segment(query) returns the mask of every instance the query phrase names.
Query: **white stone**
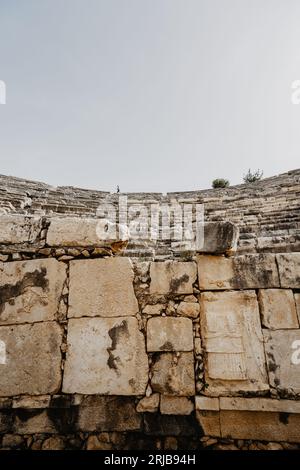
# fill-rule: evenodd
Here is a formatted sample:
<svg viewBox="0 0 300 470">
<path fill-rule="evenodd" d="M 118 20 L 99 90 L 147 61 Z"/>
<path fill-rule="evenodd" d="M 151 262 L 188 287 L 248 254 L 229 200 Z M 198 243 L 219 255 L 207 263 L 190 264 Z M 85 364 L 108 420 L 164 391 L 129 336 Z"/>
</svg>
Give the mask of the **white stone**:
<svg viewBox="0 0 300 470">
<path fill-rule="evenodd" d="M 0 364 L 0 396 L 33 395 L 43 395 L 56 393 L 59 389 L 61 381 L 61 353 L 60 348 L 62 340 L 62 331 L 59 325 L 54 322 L 44 322 L 31 324 L 0 327 L 0 340 L 4 342 L 6 346 L 7 356 L 6 364 Z"/>
<path fill-rule="evenodd" d="M 148 352 L 165 351 L 193 351 L 193 327 L 192 322 L 189 318 L 173 317 L 155 317 L 149 319 L 147 323 L 147 348 Z"/>
<path fill-rule="evenodd" d="M 257 299 L 254 291 L 243 291 L 239 292 L 208 292 L 201 294 L 201 331 L 204 349 L 206 353 L 205 370 L 205 378 L 208 385 L 205 394 L 211 396 L 216 396 L 243 391 L 255 391 L 268 390 L 268 384 L 265 363 L 263 343 Z"/>
<path fill-rule="evenodd" d="M 103 259 L 75 260 L 70 262 L 69 308 L 68 313 L 68 318 L 86 316 L 115 317 L 136 315 L 139 310 L 133 287 L 133 281 L 134 275 L 131 262 L 128 258 L 115 257 Z"/>
<path fill-rule="evenodd" d="M 192 262 L 164 261 L 165 262 L 152 262 L 150 266 L 150 275 L 151 279 L 150 288 L 150 294 L 167 294 L 171 293 L 176 294 L 193 294 L 193 284 L 196 280 L 197 272 L 196 264 Z"/>
<path fill-rule="evenodd" d="M 63 382 L 63 393 L 72 393 L 114 395 L 144 395 L 148 380 L 148 360 L 145 350 L 145 343 L 143 334 L 139 331 L 137 319 L 132 317 L 122 317 L 120 318 L 91 318 L 71 319 L 68 323 L 68 349 Z"/>
<path fill-rule="evenodd" d="M 292 290 L 286 289 L 260 289 L 258 296 L 259 303 L 262 321 L 263 326 L 273 330 L 280 329 L 289 329 L 298 328 L 299 326 L 294 298 Z"/>
<path fill-rule="evenodd" d="M 38 260 L 19 261 L 7 263 L 0 263 L 0 325 L 55 320 L 57 313 L 60 299 L 66 277 L 66 265 L 54 259 L 40 259 Z"/>
</svg>

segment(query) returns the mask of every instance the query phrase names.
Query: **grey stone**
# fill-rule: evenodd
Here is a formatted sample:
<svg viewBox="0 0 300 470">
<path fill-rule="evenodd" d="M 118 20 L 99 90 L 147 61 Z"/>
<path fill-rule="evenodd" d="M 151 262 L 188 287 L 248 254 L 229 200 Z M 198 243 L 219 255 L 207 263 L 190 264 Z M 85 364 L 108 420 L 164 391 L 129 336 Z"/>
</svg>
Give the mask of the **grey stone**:
<svg viewBox="0 0 300 470">
<path fill-rule="evenodd" d="M 197 274 L 196 264 L 192 262 L 164 261 L 166 262 L 152 262 L 150 265 L 150 275 L 151 279 L 150 288 L 150 294 L 167 294 L 171 293 L 176 294 L 193 294 L 193 283 L 195 282 Z"/>
<path fill-rule="evenodd" d="M 181 353 L 160 353 L 153 364 L 151 370 L 152 374 L 151 385 L 153 390 L 166 395 L 185 396 L 193 396 L 195 392 L 194 365 L 194 358 L 192 352 L 185 352 Z"/>
<path fill-rule="evenodd" d="M 37 216 L 31 216 L 33 217 L 18 215 L 0 215 L 0 244 L 13 245 L 11 244 L 33 243 L 37 241 L 41 230 L 41 218 Z"/>
<path fill-rule="evenodd" d="M 281 287 L 285 288 L 289 288 L 300 289 L 300 253 L 281 253 L 276 255 L 278 266 Z"/>
</svg>

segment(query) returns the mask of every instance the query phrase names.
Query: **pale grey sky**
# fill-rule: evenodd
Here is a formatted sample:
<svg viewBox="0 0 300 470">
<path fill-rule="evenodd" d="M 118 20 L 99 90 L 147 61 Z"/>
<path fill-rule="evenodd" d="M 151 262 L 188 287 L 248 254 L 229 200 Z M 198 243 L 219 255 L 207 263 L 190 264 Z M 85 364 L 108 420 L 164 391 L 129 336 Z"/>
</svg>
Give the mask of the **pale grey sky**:
<svg viewBox="0 0 300 470">
<path fill-rule="evenodd" d="M 266 177 L 300 167 L 300 105 L 291 104 L 291 83 L 300 77 L 300 0 L 18 0 L 0 0 L 0 79 L 5 81 L 7 88 L 7 104 L 0 106 L 0 173 L 44 181 L 54 185 L 71 185 L 113 191 L 118 183 L 122 191 L 156 191 L 193 190 L 207 188 L 215 177 L 226 177 L 234 184 L 240 183 L 248 168 L 262 168 Z"/>
</svg>

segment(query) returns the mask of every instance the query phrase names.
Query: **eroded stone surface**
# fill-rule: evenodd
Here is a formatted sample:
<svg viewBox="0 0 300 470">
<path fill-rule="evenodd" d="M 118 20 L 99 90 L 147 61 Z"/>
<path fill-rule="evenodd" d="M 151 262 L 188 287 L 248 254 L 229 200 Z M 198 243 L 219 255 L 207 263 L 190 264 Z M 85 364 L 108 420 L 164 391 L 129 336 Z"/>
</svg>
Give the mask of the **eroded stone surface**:
<svg viewBox="0 0 300 470">
<path fill-rule="evenodd" d="M 225 410 L 255 411 L 267 411 L 271 412 L 294 413 L 300 413 L 300 402 L 293 400 L 262 398 L 263 397 L 255 398 L 229 397 L 220 397 L 220 409 Z"/>
<path fill-rule="evenodd" d="M 215 253 L 213 254 L 231 253 L 235 252 L 237 248 L 239 233 L 238 227 L 232 223 L 228 221 L 224 222 L 212 222 L 204 224 L 204 242 L 202 248 L 197 250 L 197 251 L 205 253 Z"/>
<path fill-rule="evenodd" d="M 177 309 L 177 314 L 180 315 L 191 318 L 197 318 L 197 317 L 199 314 L 200 308 L 198 303 L 192 302 L 187 302 L 185 301 L 180 303 Z"/>
<path fill-rule="evenodd" d="M 300 329 L 296 329 L 294 330 L 276 330 L 278 331 L 263 330 L 268 371 L 271 386 L 284 390 L 296 393 L 300 393 L 300 376 L 299 372 L 300 362 Z"/>
<path fill-rule="evenodd" d="M 294 298 L 292 290 L 284 289 L 260 289 L 258 296 L 259 303 L 262 321 L 263 326 L 270 329 L 289 329 L 298 328 L 299 326 Z"/>
<path fill-rule="evenodd" d="M 0 364 L 0 396 L 14 396 L 23 394 L 38 395 L 49 394 L 57 392 L 60 386 L 61 378 L 61 354 L 60 347 L 62 339 L 62 332 L 60 326 L 54 322 L 43 322 L 30 325 L 0 326 L 0 340 L 4 342 L 6 346 L 6 364 Z"/>
<path fill-rule="evenodd" d="M 88 260 L 78 260 L 70 262 L 70 276 L 69 309 L 68 314 L 69 318 L 86 316 L 115 317 L 135 315 L 139 310 L 133 287 L 133 278 L 134 276 L 131 261 L 127 258 L 116 257 L 112 258 Z"/>
<path fill-rule="evenodd" d="M 276 255 L 278 266 L 281 287 L 286 288 L 291 288 L 300 289 L 300 253 L 283 253 Z"/>
<path fill-rule="evenodd" d="M 152 262 L 150 266 L 150 275 L 151 279 L 150 288 L 150 294 L 166 294 L 170 293 L 185 294 L 193 294 L 193 283 L 195 282 L 197 273 L 196 264 L 192 262 L 164 261 L 166 262 Z"/>
<path fill-rule="evenodd" d="M 296 307 L 298 318 L 299 324 L 300 322 L 300 293 L 295 293 L 294 295 L 296 306 Z"/>
<path fill-rule="evenodd" d="M 189 318 L 171 317 L 156 317 L 154 318 L 150 318 L 147 323 L 147 349 L 149 352 L 164 351 L 193 351 L 193 327 L 192 322 Z"/>
<path fill-rule="evenodd" d="M 142 421 L 141 415 L 136 411 L 134 399 L 127 397 L 108 397 L 99 396 L 95 397 L 89 397 L 84 400 L 83 404 L 79 409 L 77 428 L 82 431 L 88 431 L 92 432 L 97 431 L 103 432 L 104 431 L 135 431 L 140 430 Z"/>
<path fill-rule="evenodd" d="M 300 414 L 295 414 L 268 412 L 238 411 L 229 411 L 221 410 L 220 413 L 221 433 L 223 438 L 246 439 L 273 441 L 298 442 L 300 441 Z"/>
<path fill-rule="evenodd" d="M 132 317 L 122 317 L 120 318 L 85 318 L 69 320 L 68 329 L 68 350 L 64 373 L 63 388 L 64 393 L 100 394 L 117 395 L 144 395 L 148 379 L 148 361 L 145 349 L 144 335 L 139 331 L 137 319 Z"/>
<path fill-rule="evenodd" d="M 10 244 L 33 243 L 37 241 L 41 230 L 41 219 L 37 216 L 32 217 L 17 215 L 0 215 L 0 244 Z"/>
<path fill-rule="evenodd" d="M 193 352 L 184 352 L 182 353 L 161 353 L 156 357 L 151 370 L 152 374 L 151 385 L 153 390 L 160 393 L 168 395 L 187 396 L 191 396 L 195 394 L 194 363 Z"/>
<path fill-rule="evenodd" d="M 160 400 L 160 396 L 158 393 L 154 393 L 148 397 L 147 396 L 141 399 L 138 404 L 136 410 L 143 413 L 146 412 L 157 412 L 159 405 Z"/>
<path fill-rule="evenodd" d="M 192 401 L 186 397 L 179 397 L 163 395 L 162 394 L 160 404 L 160 410 L 162 414 L 171 415 L 190 415 L 194 408 Z"/>
<path fill-rule="evenodd" d="M 266 288 L 271 288 L 280 287 L 275 255 L 271 254 L 255 254 L 251 255 L 244 255 L 231 258 L 227 258 L 222 256 L 202 255 L 198 255 L 198 266 L 199 286 L 201 290 L 245 289 Z"/>
<path fill-rule="evenodd" d="M 209 292 L 201 294 L 201 329 L 204 348 L 206 352 L 205 378 L 208 385 L 205 394 L 215 396 L 242 391 L 253 391 L 268 390 L 268 385 L 264 355 L 263 343 L 257 299 L 254 291 L 245 291 L 241 292 Z"/>
<path fill-rule="evenodd" d="M 97 218 L 62 217 L 58 218 L 52 218 L 50 224 L 47 234 L 47 244 L 50 246 L 79 246 L 83 247 L 90 246 L 103 246 L 109 243 L 109 241 L 117 241 L 116 227 L 106 220 Z"/>
<path fill-rule="evenodd" d="M 55 320 L 66 276 L 66 265 L 54 259 L 41 259 L 37 260 L 19 261 L 7 263 L 0 263 L 0 325 L 20 323 L 28 323 L 51 320 Z"/>
</svg>

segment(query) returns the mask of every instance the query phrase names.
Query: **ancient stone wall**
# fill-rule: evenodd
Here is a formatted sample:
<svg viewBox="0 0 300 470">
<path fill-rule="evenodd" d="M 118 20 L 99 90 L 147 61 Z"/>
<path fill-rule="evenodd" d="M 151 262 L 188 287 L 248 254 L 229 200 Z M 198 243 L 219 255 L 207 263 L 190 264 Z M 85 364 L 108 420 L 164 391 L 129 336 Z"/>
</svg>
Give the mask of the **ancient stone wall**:
<svg viewBox="0 0 300 470">
<path fill-rule="evenodd" d="M 55 214 L 23 213 L 8 212 L 0 217 L 0 431 L 2 448 L 59 449 L 193 449 L 207 448 L 228 449 L 291 449 L 300 446 L 300 254 L 291 242 L 289 252 L 275 251 L 276 244 L 267 252 L 235 253 L 239 233 L 232 224 L 221 221 L 205 225 L 206 240 L 202 249 L 173 256 L 171 250 L 149 256 L 139 248 L 133 253 L 125 241 L 99 239 L 94 217 L 73 218 Z"/>
</svg>

